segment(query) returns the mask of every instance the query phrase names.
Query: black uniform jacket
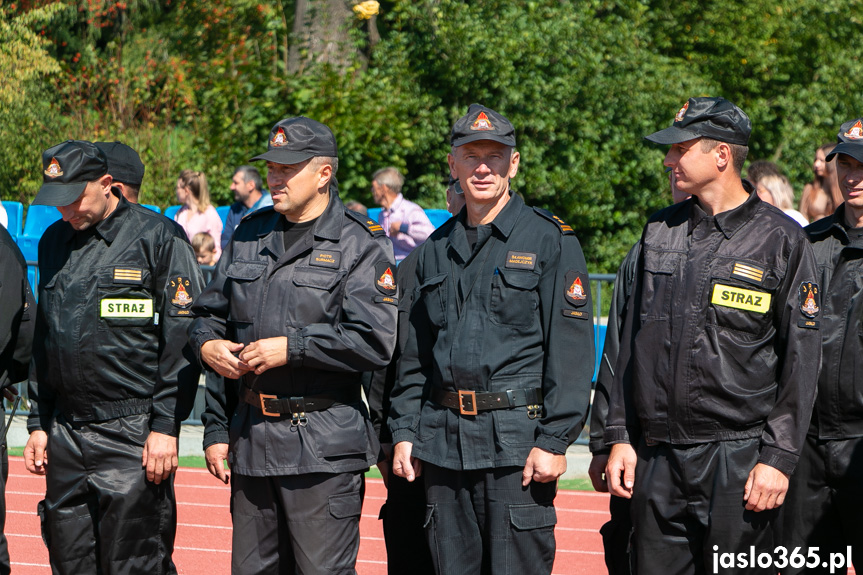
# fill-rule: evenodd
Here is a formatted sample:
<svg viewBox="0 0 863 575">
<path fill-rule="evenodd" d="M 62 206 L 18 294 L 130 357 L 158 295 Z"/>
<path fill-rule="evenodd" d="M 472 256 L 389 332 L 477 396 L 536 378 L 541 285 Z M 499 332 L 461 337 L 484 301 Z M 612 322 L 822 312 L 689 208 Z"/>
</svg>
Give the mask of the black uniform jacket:
<svg viewBox="0 0 863 575">
<path fill-rule="evenodd" d="M 344 392 L 347 386 L 361 387 L 361 373 L 387 366 L 395 347 L 397 304 L 392 246 L 377 223 L 345 209 L 335 192 L 331 191 L 328 206 L 312 227 L 312 231 L 284 252 L 284 217 L 269 206 L 244 217 L 216 267 L 215 275 L 194 308 L 197 315 L 189 336 L 197 353 L 204 342 L 218 338 L 246 344 L 262 339 L 283 336 L 288 338 L 288 364 L 258 374 L 248 373 L 238 382 L 227 379 L 226 385 L 237 385 L 238 396 L 242 398 L 242 385 L 264 394 L 292 397 Z M 264 417 L 261 408 L 239 400 L 233 417 L 229 417 L 227 389 L 209 389 L 204 447 L 218 443 L 230 443 L 229 462 L 234 473 L 256 476 L 290 475 L 317 472 L 337 473 L 367 468 L 377 460 L 379 447 L 365 407 L 360 401 L 308 413 L 306 426 L 292 426 L 290 414 Z"/>
<path fill-rule="evenodd" d="M 747 182 L 743 182 L 751 196 L 740 206 L 710 218 L 693 198 L 660 211 L 650 219 L 642 235 L 638 277 L 624 328 L 620 357 L 616 365 L 605 438 L 607 444 L 636 441 L 640 433 L 646 441 L 688 444 L 761 437 L 762 447 L 759 461 L 789 474 L 794 470 L 809 422 L 821 358 L 820 333 L 820 295 L 813 252 L 801 227 L 755 194 Z"/>
<path fill-rule="evenodd" d="M 813 223 L 806 228 L 812 243 L 817 263 L 823 306 L 821 331 L 823 357 L 817 397 L 809 433 L 823 439 L 843 439 L 863 436 L 863 238 L 849 238 L 845 221 L 845 204 L 839 206 L 833 215 Z"/>
<path fill-rule="evenodd" d="M 191 306 L 204 284 L 194 252 L 181 229 L 173 221 L 120 197 L 118 206 L 104 221 L 78 233 L 67 222 L 59 221 L 48 227 L 39 244 L 39 301 L 29 389 L 31 404 L 28 430 L 48 430 L 55 409 L 63 412 L 70 422 L 102 421 L 128 415 L 152 413 L 150 431 L 178 436 L 181 422 L 191 410 L 201 371 L 185 335 L 191 319 Z"/>
<path fill-rule="evenodd" d="M 589 448 L 592 454 L 606 453 L 610 452 L 610 446 L 605 446 L 604 435 L 608 409 L 610 390 L 612 386 L 616 364 L 620 351 L 620 338 L 628 303 L 631 296 L 637 269 L 637 264 L 640 250 L 637 242 L 627 253 L 616 274 L 611 302 L 608 314 L 606 334 L 601 361 L 599 368 L 590 411 L 590 437 Z"/>
<path fill-rule="evenodd" d="M 36 310 L 35 301 L 27 277 L 26 263 L 14 240 L 5 228 L 0 225 L 0 389 L 26 379 L 30 361 Z"/>
<path fill-rule="evenodd" d="M 419 249 L 414 302 L 410 319 L 410 334 L 399 367 L 399 376 L 392 393 L 389 423 L 393 442 L 410 441 L 416 457 L 441 467 L 466 470 L 523 465 L 533 446 L 561 455 L 580 432 L 586 419 L 594 360 L 593 331 L 589 283 L 583 252 L 571 228 L 550 214 L 527 207 L 519 196 L 513 195 L 489 227 L 491 235 L 481 236 L 472 254 L 465 231 L 466 209 L 443 225 Z M 465 415 L 429 400 L 433 388 L 449 391 L 501 392 L 540 387 L 545 400 L 540 418 L 529 419 L 526 407 L 481 411 L 476 415 Z"/>
</svg>

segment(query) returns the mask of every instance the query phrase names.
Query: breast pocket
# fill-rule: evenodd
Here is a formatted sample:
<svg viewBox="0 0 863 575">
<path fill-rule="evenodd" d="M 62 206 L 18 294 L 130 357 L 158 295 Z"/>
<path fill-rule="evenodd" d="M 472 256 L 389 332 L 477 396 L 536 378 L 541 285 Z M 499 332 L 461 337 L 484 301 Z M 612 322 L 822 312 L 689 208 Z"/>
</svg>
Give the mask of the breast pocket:
<svg viewBox="0 0 863 575">
<path fill-rule="evenodd" d="M 250 323 L 254 321 L 256 311 L 260 305 L 263 287 L 263 282 L 258 281 L 263 275 L 267 268 L 267 262 L 237 260 L 232 262 L 227 268 L 225 273 L 230 280 L 230 302 L 228 320 L 232 322 Z"/>
<path fill-rule="evenodd" d="M 97 270 L 97 304 L 96 309 L 99 331 L 113 330 L 119 328 L 135 328 L 147 331 L 155 328 L 155 301 L 151 286 L 150 270 L 138 268 L 119 268 L 113 267 Z"/>
<path fill-rule="evenodd" d="M 645 248 L 643 260 L 644 269 L 642 293 L 642 318 L 646 320 L 658 319 L 663 320 L 669 317 L 671 308 L 673 291 L 673 276 L 681 260 L 682 254 L 675 252 L 665 252 Z"/>
<path fill-rule="evenodd" d="M 426 280 L 416 288 L 414 300 L 418 303 L 421 303 L 423 309 L 427 315 L 430 322 L 434 327 L 441 328 L 446 324 L 447 290 L 446 278 L 448 277 L 446 273 L 437 275 Z"/>
<path fill-rule="evenodd" d="M 769 289 L 770 281 L 766 280 L 761 288 L 722 278 L 713 277 L 711 281 L 711 286 L 709 294 L 709 310 L 707 324 L 712 324 L 724 329 L 732 330 L 760 338 L 767 335 L 772 325 L 774 291 Z"/>
<path fill-rule="evenodd" d="M 302 305 L 292 307 L 287 314 L 287 323 L 297 327 L 338 318 L 342 304 L 343 296 L 339 286 L 346 274 L 343 270 L 308 266 L 297 266 L 294 270 L 292 278 L 292 286 L 294 290 L 303 290 Z M 285 295 L 289 302 L 293 298 L 290 292 Z"/>
<path fill-rule="evenodd" d="M 538 299 L 536 291 L 540 277 L 538 273 L 530 270 L 517 270 L 504 268 L 498 270 L 493 279 L 490 310 L 492 322 L 499 325 L 511 327 L 531 327 L 537 320 Z"/>
</svg>

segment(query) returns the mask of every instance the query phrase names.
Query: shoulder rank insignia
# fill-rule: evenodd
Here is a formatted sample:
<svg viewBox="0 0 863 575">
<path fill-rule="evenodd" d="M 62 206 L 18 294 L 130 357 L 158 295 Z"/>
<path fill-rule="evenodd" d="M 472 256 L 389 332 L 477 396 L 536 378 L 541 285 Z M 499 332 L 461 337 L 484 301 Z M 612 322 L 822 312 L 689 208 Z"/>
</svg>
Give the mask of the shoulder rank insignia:
<svg viewBox="0 0 863 575">
<path fill-rule="evenodd" d="M 369 232 L 372 236 L 377 237 L 385 235 L 385 232 L 380 224 L 364 215 L 358 213 L 348 209 L 345 209 L 345 214 L 353 220 L 357 222 Z"/>
<path fill-rule="evenodd" d="M 385 295 L 390 296 L 394 296 L 397 292 L 397 288 L 395 272 L 395 266 L 385 262 L 378 262 L 375 267 L 375 282 L 378 290 Z"/>
<path fill-rule="evenodd" d="M 755 266 L 739 262 L 735 262 L 732 270 L 731 277 L 742 281 L 760 286 L 763 282 L 765 270 Z"/>
<path fill-rule="evenodd" d="M 587 280 L 584 275 L 570 269 L 565 276 L 565 282 L 566 290 L 564 295 L 567 301 L 571 304 L 578 307 L 583 306 L 587 300 L 587 295 L 584 284 Z"/>
<path fill-rule="evenodd" d="M 189 279 L 184 277 L 179 276 L 170 281 L 170 286 L 174 293 L 171 302 L 174 306 L 183 309 L 190 307 L 193 303 L 193 299 L 186 288 L 190 285 Z"/>
<path fill-rule="evenodd" d="M 552 222 L 558 227 L 562 234 L 567 235 L 575 234 L 573 228 L 560 218 L 549 211 L 542 208 L 533 207 L 534 211 L 538 214 Z"/>
</svg>

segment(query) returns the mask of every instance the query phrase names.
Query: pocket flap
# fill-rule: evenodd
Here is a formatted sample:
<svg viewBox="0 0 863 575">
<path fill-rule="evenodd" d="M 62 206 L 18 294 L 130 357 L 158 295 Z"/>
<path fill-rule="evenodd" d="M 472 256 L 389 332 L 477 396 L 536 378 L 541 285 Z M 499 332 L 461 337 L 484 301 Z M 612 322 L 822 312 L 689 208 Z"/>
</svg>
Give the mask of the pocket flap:
<svg viewBox="0 0 863 575">
<path fill-rule="evenodd" d="M 357 516 L 361 515 L 362 502 L 359 493 L 348 493 L 350 494 L 328 496 L 328 506 L 330 514 L 335 518 L 340 519 Z"/>
<path fill-rule="evenodd" d="M 677 267 L 681 259 L 682 254 L 678 252 L 672 252 L 658 251 L 650 249 L 645 249 L 643 261 L 645 271 L 657 274 L 672 274 Z"/>
<path fill-rule="evenodd" d="M 528 270 L 523 270 L 505 269 L 499 269 L 499 273 L 504 282 L 507 286 L 519 289 L 526 290 L 534 289 L 538 284 L 540 277 L 538 273 Z"/>
<path fill-rule="evenodd" d="M 228 267 L 225 274 L 232 279 L 247 281 L 255 280 L 261 276 L 268 266 L 265 262 L 243 261 L 233 261 Z"/>
<path fill-rule="evenodd" d="M 329 290 L 338 283 L 342 276 L 339 270 L 334 270 L 326 268 L 305 266 L 299 266 L 295 268 L 293 276 L 293 283 L 298 286 Z"/>
<path fill-rule="evenodd" d="M 435 276 L 428 279 L 418 286 L 417 290 L 421 291 L 429 287 L 432 287 L 440 284 L 444 282 L 448 274 L 444 273 Z"/>
<path fill-rule="evenodd" d="M 554 526 L 557 522 L 556 511 L 552 505 L 514 505 L 510 507 L 510 517 L 511 523 L 516 529 L 523 530 L 528 530 Z"/>
</svg>

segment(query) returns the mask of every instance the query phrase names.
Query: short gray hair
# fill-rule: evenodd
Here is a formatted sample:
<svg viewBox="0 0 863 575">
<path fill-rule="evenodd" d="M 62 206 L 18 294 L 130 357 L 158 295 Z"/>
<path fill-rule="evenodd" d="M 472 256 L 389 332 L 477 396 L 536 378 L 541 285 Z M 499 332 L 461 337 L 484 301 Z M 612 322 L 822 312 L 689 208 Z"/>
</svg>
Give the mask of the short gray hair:
<svg viewBox="0 0 863 575">
<path fill-rule="evenodd" d="M 235 174 L 240 173 L 244 182 L 252 181 L 254 184 L 254 189 L 260 191 L 263 189 L 263 185 L 261 176 L 259 172 L 254 166 L 244 165 L 239 167 L 235 170 Z"/>
<path fill-rule="evenodd" d="M 387 167 L 376 171 L 372 176 L 372 180 L 383 186 L 385 186 L 394 193 L 397 194 L 401 193 L 405 178 L 396 167 Z"/>
</svg>

